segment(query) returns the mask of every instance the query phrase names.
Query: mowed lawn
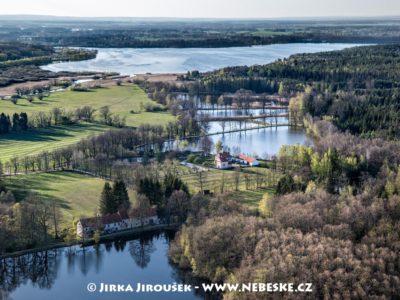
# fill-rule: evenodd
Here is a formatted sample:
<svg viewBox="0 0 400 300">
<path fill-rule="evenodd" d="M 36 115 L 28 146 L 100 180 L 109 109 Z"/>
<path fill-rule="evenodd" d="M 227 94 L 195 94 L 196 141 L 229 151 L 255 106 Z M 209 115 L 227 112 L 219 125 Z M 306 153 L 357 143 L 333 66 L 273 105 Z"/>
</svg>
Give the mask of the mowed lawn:
<svg viewBox="0 0 400 300">
<path fill-rule="evenodd" d="M 27 99 L 19 99 L 16 105 L 7 100 L 0 100 L 0 112 L 8 113 L 11 117 L 13 113 L 25 112 L 29 115 L 41 111 L 50 111 L 54 108 L 62 108 L 68 111 L 72 111 L 79 107 L 86 106 L 90 106 L 98 111 L 95 114 L 95 118 L 99 121 L 99 116 L 98 112 L 101 107 L 109 106 L 111 113 L 118 115 L 126 118 L 126 125 L 135 127 L 145 123 L 150 123 L 154 125 L 163 125 L 175 119 L 172 115 L 166 112 L 147 112 L 143 111 L 143 107 L 147 104 L 157 105 L 155 102 L 148 98 L 144 91 L 136 85 L 126 84 L 119 86 L 113 86 L 94 89 L 87 91 L 66 91 L 51 93 L 49 97 L 45 97 L 41 102 L 36 96 L 31 104 Z"/>
<path fill-rule="evenodd" d="M 22 200 L 27 196 L 28 190 L 32 193 L 36 194 L 39 199 L 50 203 L 55 202 L 61 210 L 63 217 L 63 224 L 71 226 L 73 220 L 77 220 L 81 217 L 90 217 L 97 214 L 100 196 L 105 182 L 106 181 L 98 178 L 67 171 L 61 172 L 23 175 L 8 177 L 3 179 L 8 189 L 12 190 L 15 194 L 18 200 Z M 134 192 L 129 190 L 130 201 L 134 203 L 135 199 Z"/>
<path fill-rule="evenodd" d="M 14 156 L 22 157 L 29 155 L 36 155 L 43 151 L 50 151 L 74 144 L 87 137 L 98 134 L 110 129 L 111 127 L 99 124 L 85 123 L 79 123 L 79 124 L 68 126 L 56 126 L 40 129 L 34 129 L 24 132 L 13 134 L 0 135 L 0 161 L 5 162 Z"/>
</svg>

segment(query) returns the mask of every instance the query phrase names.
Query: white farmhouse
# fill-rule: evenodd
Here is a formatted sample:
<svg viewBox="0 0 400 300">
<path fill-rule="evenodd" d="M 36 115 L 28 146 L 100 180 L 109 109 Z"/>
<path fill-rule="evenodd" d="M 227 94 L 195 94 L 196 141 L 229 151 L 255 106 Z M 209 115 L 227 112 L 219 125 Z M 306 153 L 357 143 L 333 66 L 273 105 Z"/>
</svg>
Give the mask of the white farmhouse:
<svg viewBox="0 0 400 300">
<path fill-rule="evenodd" d="M 216 168 L 221 169 L 228 169 L 232 168 L 232 166 L 230 160 L 230 154 L 227 152 L 216 153 L 215 160 Z"/>
</svg>

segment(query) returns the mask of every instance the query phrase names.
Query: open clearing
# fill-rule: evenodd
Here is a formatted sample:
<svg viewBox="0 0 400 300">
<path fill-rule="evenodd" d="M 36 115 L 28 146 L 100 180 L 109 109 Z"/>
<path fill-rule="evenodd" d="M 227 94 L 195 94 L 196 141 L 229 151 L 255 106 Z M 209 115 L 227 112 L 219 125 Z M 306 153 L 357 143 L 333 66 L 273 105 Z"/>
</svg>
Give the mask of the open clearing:
<svg viewBox="0 0 400 300">
<path fill-rule="evenodd" d="M 209 190 L 213 192 L 220 192 L 222 183 L 224 181 L 224 192 L 231 194 L 233 198 L 238 200 L 242 203 L 254 208 L 257 208 L 260 200 L 265 193 L 273 194 L 273 189 L 269 188 L 256 188 L 254 185 L 256 181 L 256 173 L 263 174 L 263 176 L 269 178 L 268 181 L 276 183 L 279 179 L 280 175 L 268 169 L 251 167 L 252 168 L 245 168 L 243 172 L 240 173 L 239 180 L 238 191 L 235 191 L 236 184 L 235 183 L 235 171 L 231 170 L 223 170 L 211 169 L 208 171 L 203 172 L 202 178 L 203 184 L 203 190 Z M 190 169 L 185 167 L 181 167 L 181 178 L 188 186 L 191 193 L 195 193 L 200 191 L 200 179 L 199 174 Z M 245 177 L 250 178 L 251 185 L 248 190 L 246 187 L 246 182 Z"/>
<path fill-rule="evenodd" d="M 83 216 L 89 217 L 95 215 L 97 211 L 101 192 L 104 186 L 105 180 L 98 178 L 67 171 L 61 172 L 55 172 L 7 177 L 3 179 L 7 187 L 14 192 L 18 200 L 20 200 L 27 196 L 27 188 L 31 192 L 36 194 L 41 200 L 50 202 L 55 201 L 60 208 L 63 216 L 63 224 L 71 226 L 73 220 L 76 220 Z M 134 203 L 135 195 L 133 191 L 129 190 L 130 201 Z"/>
<path fill-rule="evenodd" d="M 0 135 L 0 161 L 5 162 L 14 156 L 22 157 L 29 155 L 36 155 L 43 151 L 50 151 L 77 143 L 79 141 L 92 135 L 98 134 L 112 128 L 104 125 L 88 123 L 79 123 L 79 124 L 68 126 L 56 126 L 39 129 L 34 129 L 26 132 L 22 132 L 14 134 L 10 134 Z"/>
<path fill-rule="evenodd" d="M 26 112 L 28 116 L 39 111 L 50 111 L 54 108 L 62 108 L 67 111 L 71 111 L 83 106 L 90 106 L 98 111 L 101 107 L 108 106 L 112 113 L 126 118 L 126 125 L 135 127 L 145 123 L 150 123 L 153 125 L 162 125 L 174 120 L 173 116 L 166 112 L 148 112 L 142 111 L 142 107 L 147 104 L 158 105 L 157 103 L 148 98 L 144 91 L 140 87 L 130 84 L 125 84 L 120 86 L 116 86 L 103 87 L 86 91 L 67 91 L 50 93 L 50 96 L 40 100 L 35 97 L 33 102 L 31 103 L 25 99 L 21 99 L 15 104 L 8 100 L 0 100 L 0 111 L 10 115 L 14 113 Z M 98 112 L 94 116 L 99 119 Z"/>
</svg>

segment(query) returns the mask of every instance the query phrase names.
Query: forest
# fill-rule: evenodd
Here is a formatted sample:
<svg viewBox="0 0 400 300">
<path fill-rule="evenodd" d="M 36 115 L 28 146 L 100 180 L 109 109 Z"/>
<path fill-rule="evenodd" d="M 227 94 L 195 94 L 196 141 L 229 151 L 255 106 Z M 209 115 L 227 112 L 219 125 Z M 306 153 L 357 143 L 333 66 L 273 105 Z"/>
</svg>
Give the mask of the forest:
<svg viewBox="0 0 400 300">
<path fill-rule="evenodd" d="M 94 18 L 90 19 L 80 18 L 55 18 L 43 16 L 31 19 L 25 16 L 4 16 L 0 19 L 4 24 L 0 31 L 0 38 L 9 41 L 25 41 L 53 46 L 98 47 L 166 48 L 209 47 L 226 47 L 264 45 L 282 43 L 395 43 L 400 41 L 400 23 L 398 18 L 386 19 L 373 18 L 320 20 L 316 23 L 313 19 L 299 20 L 289 20 L 195 20 L 187 19 L 161 20 L 126 18 Z M 20 26 L 24 26 L 24 30 L 20 30 Z"/>
<path fill-rule="evenodd" d="M 275 195 L 264 195 L 257 212 L 250 210 L 239 201 L 221 197 L 204 204 L 199 212 L 189 214 L 185 225 L 179 232 L 170 249 L 170 257 L 180 267 L 190 271 L 196 276 L 215 282 L 244 283 L 251 282 L 313 282 L 312 294 L 254 294 L 224 293 L 225 299 L 308 299 L 393 299 L 400 293 L 400 234 L 400 174 L 398 84 L 400 47 L 396 45 L 358 47 L 336 52 L 297 55 L 265 66 L 234 67 L 203 74 L 190 72 L 182 79 L 186 84 L 178 88 L 195 95 L 214 95 L 210 99 L 224 106 L 224 93 L 234 92 L 241 88 L 248 90 L 247 95 L 278 94 L 289 99 L 290 118 L 300 118 L 303 125 L 314 138 L 313 146 L 283 146 L 270 167 L 282 175 L 275 187 Z M 178 87 L 163 85 L 164 92 Z"/>
<path fill-rule="evenodd" d="M 284 174 L 276 188 L 276 196 L 266 197 L 260 203 L 259 213 L 250 210 L 238 201 L 222 197 L 206 201 L 199 211 L 189 213 L 186 224 L 179 232 L 170 249 L 170 257 L 179 267 L 189 270 L 196 276 L 216 282 L 245 283 L 250 282 L 313 282 L 312 294 L 228 293 L 224 294 L 225 299 L 311 299 L 355 299 L 376 298 L 391 299 L 400 292 L 399 250 L 400 200 L 399 143 L 374 139 L 368 140 L 340 132 L 325 121 L 317 121 L 313 126 L 320 134 L 315 147 L 289 146 L 282 148 L 277 159 L 277 166 Z"/>
<path fill-rule="evenodd" d="M 243 90 L 251 94 L 260 96 L 274 94 L 299 102 L 302 113 L 321 118 L 328 117 L 332 119 L 333 124 L 342 130 L 368 137 L 399 138 L 399 95 L 400 45 L 378 45 L 370 46 L 354 47 L 340 51 L 325 52 L 313 54 L 299 54 L 265 65 L 229 67 L 215 71 L 201 74 L 197 72 L 190 72 L 180 77 L 185 84 L 178 86 L 171 84 L 153 84 L 146 89 L 170 92 L 180 91 L 195 95 L 210 95 L 215 104 L 222 95 Z M 230 101 L 227 96 L 223 101 Z"/>
</svg>

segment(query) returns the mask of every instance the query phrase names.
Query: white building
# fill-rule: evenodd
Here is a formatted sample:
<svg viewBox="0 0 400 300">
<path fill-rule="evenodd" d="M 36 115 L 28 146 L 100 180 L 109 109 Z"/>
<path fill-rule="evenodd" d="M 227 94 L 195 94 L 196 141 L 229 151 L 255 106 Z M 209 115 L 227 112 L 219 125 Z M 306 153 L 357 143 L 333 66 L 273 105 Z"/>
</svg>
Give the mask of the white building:
<svg viewBox="0 0 400 300">
<path fill-rule="evenodd" d="M 80 237 L 91 237 L 97 229 L 103 234 L 106 234 L 143 226 L 148 226 L 155 225 L 159 224 L 159 217 L 158 219 L 156 208 L 150 208 L 145 211 L 140 211 L 136 209 L 131 210 L 129 213 L 125 212 L 119 212 L 112 214 L 90 218 L 80 219 L 77 224 L 77 235 Z"/>
<path fill-rule="evenodd" d="M 239 154 L 239 159 L 242 164 L 245 164 L 251 166 L 259 166 L 259 164 L 260 164 L 258 160 L 252 157 L 251 157 L 241 154 L 240 156 Z"/>
<path fill-rule="evenodd" d="M 217 154 L 216 153 L 215 160 L 216 168 L 221 169 L 228 169 L 232 168 L 232 166 L 230 160 L 230 154 L 227 152 L 222 152 Z"/>
<path fill-rule="evenodd" d="M 159 219 L 157 215 L 157 211 L 155 207 L 152 207 L 145 211 L 141 211 L 137 209 L 134 209 L 129 212 L 129 219 L 128 224 L 129 228 L 134 228 L 138 227 L 151 225 L 155 225 L 159 224 Z"/>
</svg>

